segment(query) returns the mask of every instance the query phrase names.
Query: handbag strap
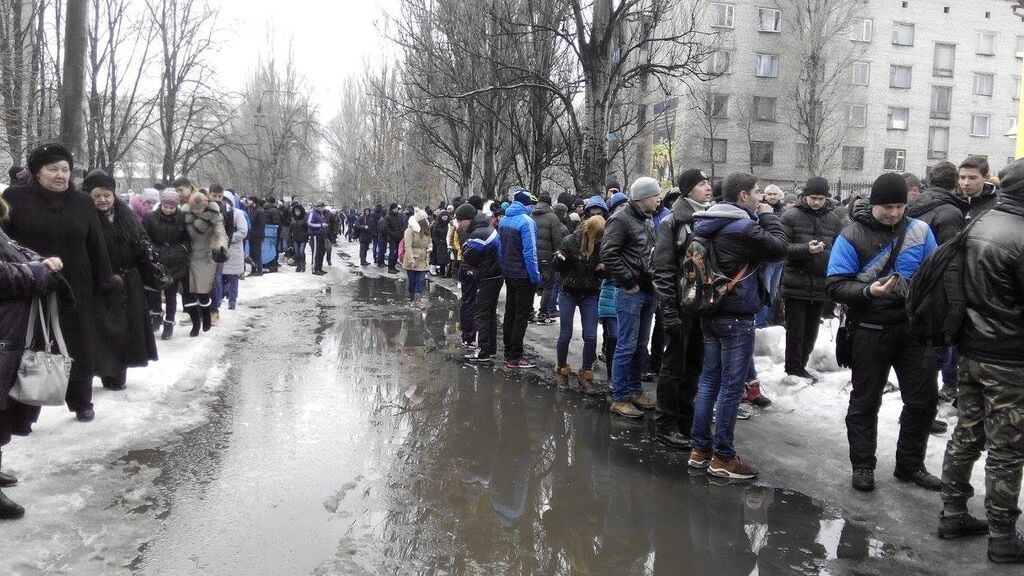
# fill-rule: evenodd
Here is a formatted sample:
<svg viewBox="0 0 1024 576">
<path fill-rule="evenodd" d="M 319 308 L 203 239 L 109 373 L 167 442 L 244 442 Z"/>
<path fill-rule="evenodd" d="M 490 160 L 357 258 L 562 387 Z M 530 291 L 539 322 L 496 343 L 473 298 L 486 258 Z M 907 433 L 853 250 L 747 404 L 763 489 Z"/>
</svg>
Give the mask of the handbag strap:
<svg viewBox="0 0 1024 576">
<path fill-rule="evenodd" d="M 30 350 L 34 339 L 36 323 L 40 320 L 41 303 L 40 298 L 34 297 L 31 304 L 25 343 L 25 350 Z M 45 334 L 46 327 L 44 321 L 43 328 Z"/>
<path fill-rule="evenodd" d="M 69 358 L 68 352 L 60 324 L 59 317 L 59 307 L 57 293 L 52 293 L 48 298 L 48 303 L 49 323 L 54 335 L 60 354 Z M 39 307 L 42 308 L 41 301 Z M 44 325 L 44 334 L 45 332 L 45 323 Z"/>
</svg>

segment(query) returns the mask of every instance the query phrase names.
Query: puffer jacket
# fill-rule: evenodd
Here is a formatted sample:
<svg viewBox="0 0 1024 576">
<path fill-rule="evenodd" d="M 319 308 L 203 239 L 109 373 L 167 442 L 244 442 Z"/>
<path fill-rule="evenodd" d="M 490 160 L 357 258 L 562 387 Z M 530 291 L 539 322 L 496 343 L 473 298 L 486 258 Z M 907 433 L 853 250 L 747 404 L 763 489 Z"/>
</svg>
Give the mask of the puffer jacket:
<svg viewBox="0 0 1024 576">
<path fill-rule="evenodd" d="M 937 187 L 929 187 L 907 207 L 906 213 L 909 218 L 915 218 L 927 224 L 932 231 L 938 244 L 942 244 L 956 236 L 965 226 L 966 220 L 965 216 L 970 206 L 966 200 L 949 190 Z"/>
<path fill-rule="evenodd" d="M 537 225 L 530 216 L 525 206 L 519 202 L 513 202 L 506 210 L 506 214 L 499 224 L 498 231 L 500 242 L 499 249 L 502 271 L 505 278 L 528 279 L 535 285 L 540 284 L 541 278 L 536 247 L 537 235 Z"/>
<path fill-rule="evenodd" d="M 733 278 L 746 266 L 747 270 L 734 289 L 722 299 L 714 316 L 745 317 L 757 313 L 768 300 L 768 292 L 762 281 L 761 264 L 780 261 L 785 257 L 787 248 L 786 235 L 775 213 L 756 216 L 746 208 L 734 203 L 720 203 L 704 212 L 695 213 L 693 229 L 695 236 L 712 239 L 712 246 L 721 274 Z"/>
<path fill-rule="evenodd" d="M 831 250 L 835 240 L 841 231 L 841 219 L 835 214 L 834 207 L 830 200 L 822 209 L 815 210 L 808 206 L 805 198 L 801 197 L 797 205 L 785 213 L 780 220 L 789 242 L 782 282 L 781 295 L 786 298 L 819 302 L 827 300 L 826 285 L 826 277 Z M 823 251 L 817 254 L 810 254 L 808 244 L 812 240 L 821 241 L 824 245 Z"/>
<path fill-rule="evenodd" d="M 897 326 L 908 322 L 905 306 L 908 283 L 921 264 L 937 247 L 934 235 L 926 224 L 919 220 L 908 218 L 893 226 L 888 226 L 873 218 L 870 204 L 857 207 L 852 216 L 854 222 L 839 235 L 831 251 L 827 274 L 827 293 L 832 300 L 848 306 L 848 318 L 850 322 L 883 326 Z M 893 272 L 899 275 L 896 288 L 891 295 L 880 298 L 872 298 L 868 291 L 870 285 L 879 279 L 897 239 L 898 233 L 905 225 L 906 233 L 902 247 L 894 263 Z"/>
<path fill-rule="evenodd" d="M 678 298 L 679 277 L 681 260 L 692 237 L 692 226 L 695 213 L 705 211 L 707 207 L 687 198 L 680 198 L 674 202 L 670 213 L 662 221 L 659 227 L 652 261 L 653 281 L 661 312 L 665 321 L 669 324 L 676 324 L 680 313 L 680 304 Z"/>
<path fill-rule="evenodd" d="M 405 215 L 399 212 L 390 212 L 381 219 L 379 224 L 382 234 L 388 239 L 395 242 L 399 241 L 403 238 L 404 232 L 407 226 L 407 221 Z"/>
<path fill-rule="evenodd" d="M 618 287 L 628 290 L 638 286 L 644 291 L 653 291 L 651 267 L 651 255 L 655 245 L 655 235 L 651 217 L 631 201 L 625 208 L 611 216 L 607 223 L 601 246 L 602 258 L 608 273 Z"/>
<path fill-rule="evenodd" d="M 582 235 L 579 231 L 566 237 L 561 244 L 559 250 L 566 260 L 553 258 L 553 267 L 560 274 L 562 290 L 575 296 L 595 295 L 600 292 L 603 274 L 596 270 L 601 261 L 600 242 L 596 243 L 593 253 L 589 257 L 581 253 Z"/>
<path fill-rule="evenodd" d="M 290 208 L 291 220 L 291 224 L 289 228 L 289 234 L 293 243 L 304 243 L 308 241 L 309 237 L 307 218 L 307 213 L 304 207 L 298 203 L 293 203 Z"/>
<path fill-rule="evenodd" d="M 1020 234 L 1024 226 L 1024 190 L 1011 194 L 1003 193 L 1001 204 L 979 216 L 980 222 L 969 231 L 965 247 L 966 272 L 964 276 L 967 310 L 959 340 L 959 353 L 977 361 L 1024 368 L 1024 234 Z"/>
<path fill-rule="evenodd" d="M 536 224 L 537 232 L 536 248 L 537 252 L 537 257 L 542 266 L 550 263 L 554 253 L 560 246 L 567 233 L 567 229 L 562 223 L 551 207 L 547 203 L 539 202 L 534 208 L 532 217 Z"/>
<path fill-rule="evenodd" d="M 459 252 L 462 256 L 465 266 L 469 267 L 478 281 L 502 277 L 502 268 L 499 254 L 501 241 L 498 233 L 491 225 L 489 215 L 481 212 L 474 217 L 466 233 L 467 239 L 460 248 Z"/>
<path fill-rule="evenodd" d="M 607 279 L 602 282 L 599 295 L 598 310 L 599 319 L 617 318 L 617 314 L 615 305 L 616 297 L 618 289 L 610 279 Z"/>
</svg>

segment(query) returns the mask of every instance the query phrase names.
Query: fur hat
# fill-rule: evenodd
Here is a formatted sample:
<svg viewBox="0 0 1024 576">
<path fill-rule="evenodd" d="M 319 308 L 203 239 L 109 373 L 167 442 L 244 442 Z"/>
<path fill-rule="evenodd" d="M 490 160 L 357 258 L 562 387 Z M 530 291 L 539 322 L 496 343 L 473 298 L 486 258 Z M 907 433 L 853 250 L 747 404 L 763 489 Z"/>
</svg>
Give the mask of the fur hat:
<svg viewBox="0 0 1024 576">
<path fill-rule="evenodd" d="M 455 210 L 455 219 L 459 221 L 471 220 L 477 215 L 477 209 L 472 205 L 468 203 L 464 203 Z"/>
<path fill-rule="evenodd" d="M 28 159 L 28 166 L 29 170 L 33 175 L 38 174 L 39 170 L 44 166 L 51 163 L 63 160 L 68 162 L 70 168 L 74 169 L 74 163 L 73 156 L 69 150 L 60 144 L 54 143 L 50 143 L 36 148 L 30 152 Z"/>
<path fill-rule="evenodd" d="M 116 190 L 116 182 L 114 178 L 101 169 L 97 169 L 88 173 L 82 183 L 82 190 L 89 194 L 95 188 L 103 188 L 112 192 Z"/>
</svg>

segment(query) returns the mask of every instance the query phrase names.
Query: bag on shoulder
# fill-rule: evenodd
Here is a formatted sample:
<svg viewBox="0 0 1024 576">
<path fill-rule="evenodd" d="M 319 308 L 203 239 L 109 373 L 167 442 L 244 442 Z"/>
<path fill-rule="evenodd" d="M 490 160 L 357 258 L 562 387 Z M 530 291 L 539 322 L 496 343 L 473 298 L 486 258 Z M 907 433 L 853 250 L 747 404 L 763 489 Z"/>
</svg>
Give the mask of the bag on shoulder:
<svg viewBox="0 0 1024 576">
<path fill-rule="evenodd" d="M 54 293 L 47 297 L 47 309 L 44 310 L 42 298 L 33 298 L 26 338 L 25 347 L 18 370 L 16 382 L 8 395 L 23 404 L 33 406 L 60 406 L 64 404 L 72 365 L 72 360 L 68 353 L 59 322 L 58 296 Z M 37 322 L 41 325 L 44 345 L 42 350 L 32 350 Z M 58 353 L 51 353 L 50 329 L 58 348 Z"/>
<path fill-rule="evenodd" d="M 906 304 L 910 333 L 920 339 L 930 341 L 933 346 L 942 347 L 955 344 L 962 326 L 967 306 L 964 284 L 965 255 L 964 247 L 968 234 L 978 221 L 977 217 L 952 240 L 943 244 L 924 260 L 911 279 Z"/>
<path fill-rule="evenodd" d="M 400 242 L 398 246 L 398 262 L 405 262 L 406 246 L 404 237 Z"/>
<path fill-rule="evenodd" d="M 749 263 L 744 264 L 734 277 L 730 278 L 721 273 L 713 249 L 713 240 L 695 236 L 689 243 L 683 257 L 679 277 L 679 297 L 681 312 L 693 315 L 702 315 L 712 313 L 719 307 L 725 296 L 732 292 L 748 271 Z"/>
</svg>

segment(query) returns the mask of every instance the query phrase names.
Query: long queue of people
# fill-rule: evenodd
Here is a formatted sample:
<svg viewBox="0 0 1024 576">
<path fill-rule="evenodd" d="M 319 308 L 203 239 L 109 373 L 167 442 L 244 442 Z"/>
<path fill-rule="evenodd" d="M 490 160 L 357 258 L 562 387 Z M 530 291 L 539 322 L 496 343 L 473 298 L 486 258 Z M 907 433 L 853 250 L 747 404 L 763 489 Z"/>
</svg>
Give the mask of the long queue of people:
<svg viewBox="0 0 1024 576">
<path fill-rule="evenodd" d="M 657 440 L 670 448 L 689 452 L 688 465 L 717 477 L 739 480 L 755 479 L 759 470 L 736 454 L 734 438 L 736 420 L 750 415 L 741 404 L 768 407 L 753 361 L 755 329 L 775 322 L 786 326 L 786 377 L 814 383 L 820 376 L 806 369 L 823 319 L 838 314 L 842 321 L 836 349 L 838 363 L 852 370 L 847 426 L 852 489 L 870 493 L 875 487 L 878 414 L 891 370 L 895 370 L 903 403 L 893 476 L 898 481 L 942 494 L 938 533 L 942 539 L 989 534 L 989 558 L 996 562 L 1024 562 L 1024 540 L 1016 531 L 1024 446 L 1024 391 L 1018 374 L 1024 358 L 1024 161 L 1011 164 L 995 180 L 982 157 L 969 157 L 959 167 L 945 161 L 932 168 L 926 186 L 913 174 L 884 173 L 863 193 L 843 204 L 832 198 L 826 178 L 811 178 L 790 201 L 773 185 L 763 191 L 753 174 L 731 173 L 716 190 L 699 168 L 685 171 L 667 194 L 653 178 L 638 178 L 625 193 L 612 181 L 602 194 L 581 201 L 563 197 L 552 207 L 551 198 L 520 188 L 509 201 L 459 200 L 432 215 L 418 209 L 366 209 L 351 227 L 361 245 L 361 265 L 371 249 L 377 264 L 396 274 L 399 257 L 410 276 L 410 300 L 417 303 L 423 275 L 450 273 L 461 284 L 460 315 L 466 363 L 485 366 L 498 362 L 498 301 L 505 288 L 501 362 L 512 371 L 536 366 L 522 346 L 529 324 L 560 323 L 553 368 L 558 384 L 595 397 L 610 396 L 609 410 L 617 417 L 638 418 L 653 410 Z M 957 241 L 967 267 L 963 278 L 966 310 L 957 348 L 937 347 L 911 330 L 906 306 L 913 277 L 943 243 Z M 925 468 L 929 433 L 944 431 L 945 422 L 937 419 L 939 400 L 955 401 L 960 415 L 945 455 L 941 480 Z M 983 450 L 988 450 L 986 521 L 968 513 L 971 469 Z M 717 279 L 714 305 L 694 306 L 694 270 L 712 270 Z M 567 363 L 577 310 L 582 328 L 582 356 L 578 367 Z M 595 380 L 594 369 L 602 354 L 610 387 Z M 650 373 L 656 380 L 656 401 L 645 394 L 642 383 Z M 603 331 L 603 354 L 598 353 L 597 327 Z"/>
</svg>

